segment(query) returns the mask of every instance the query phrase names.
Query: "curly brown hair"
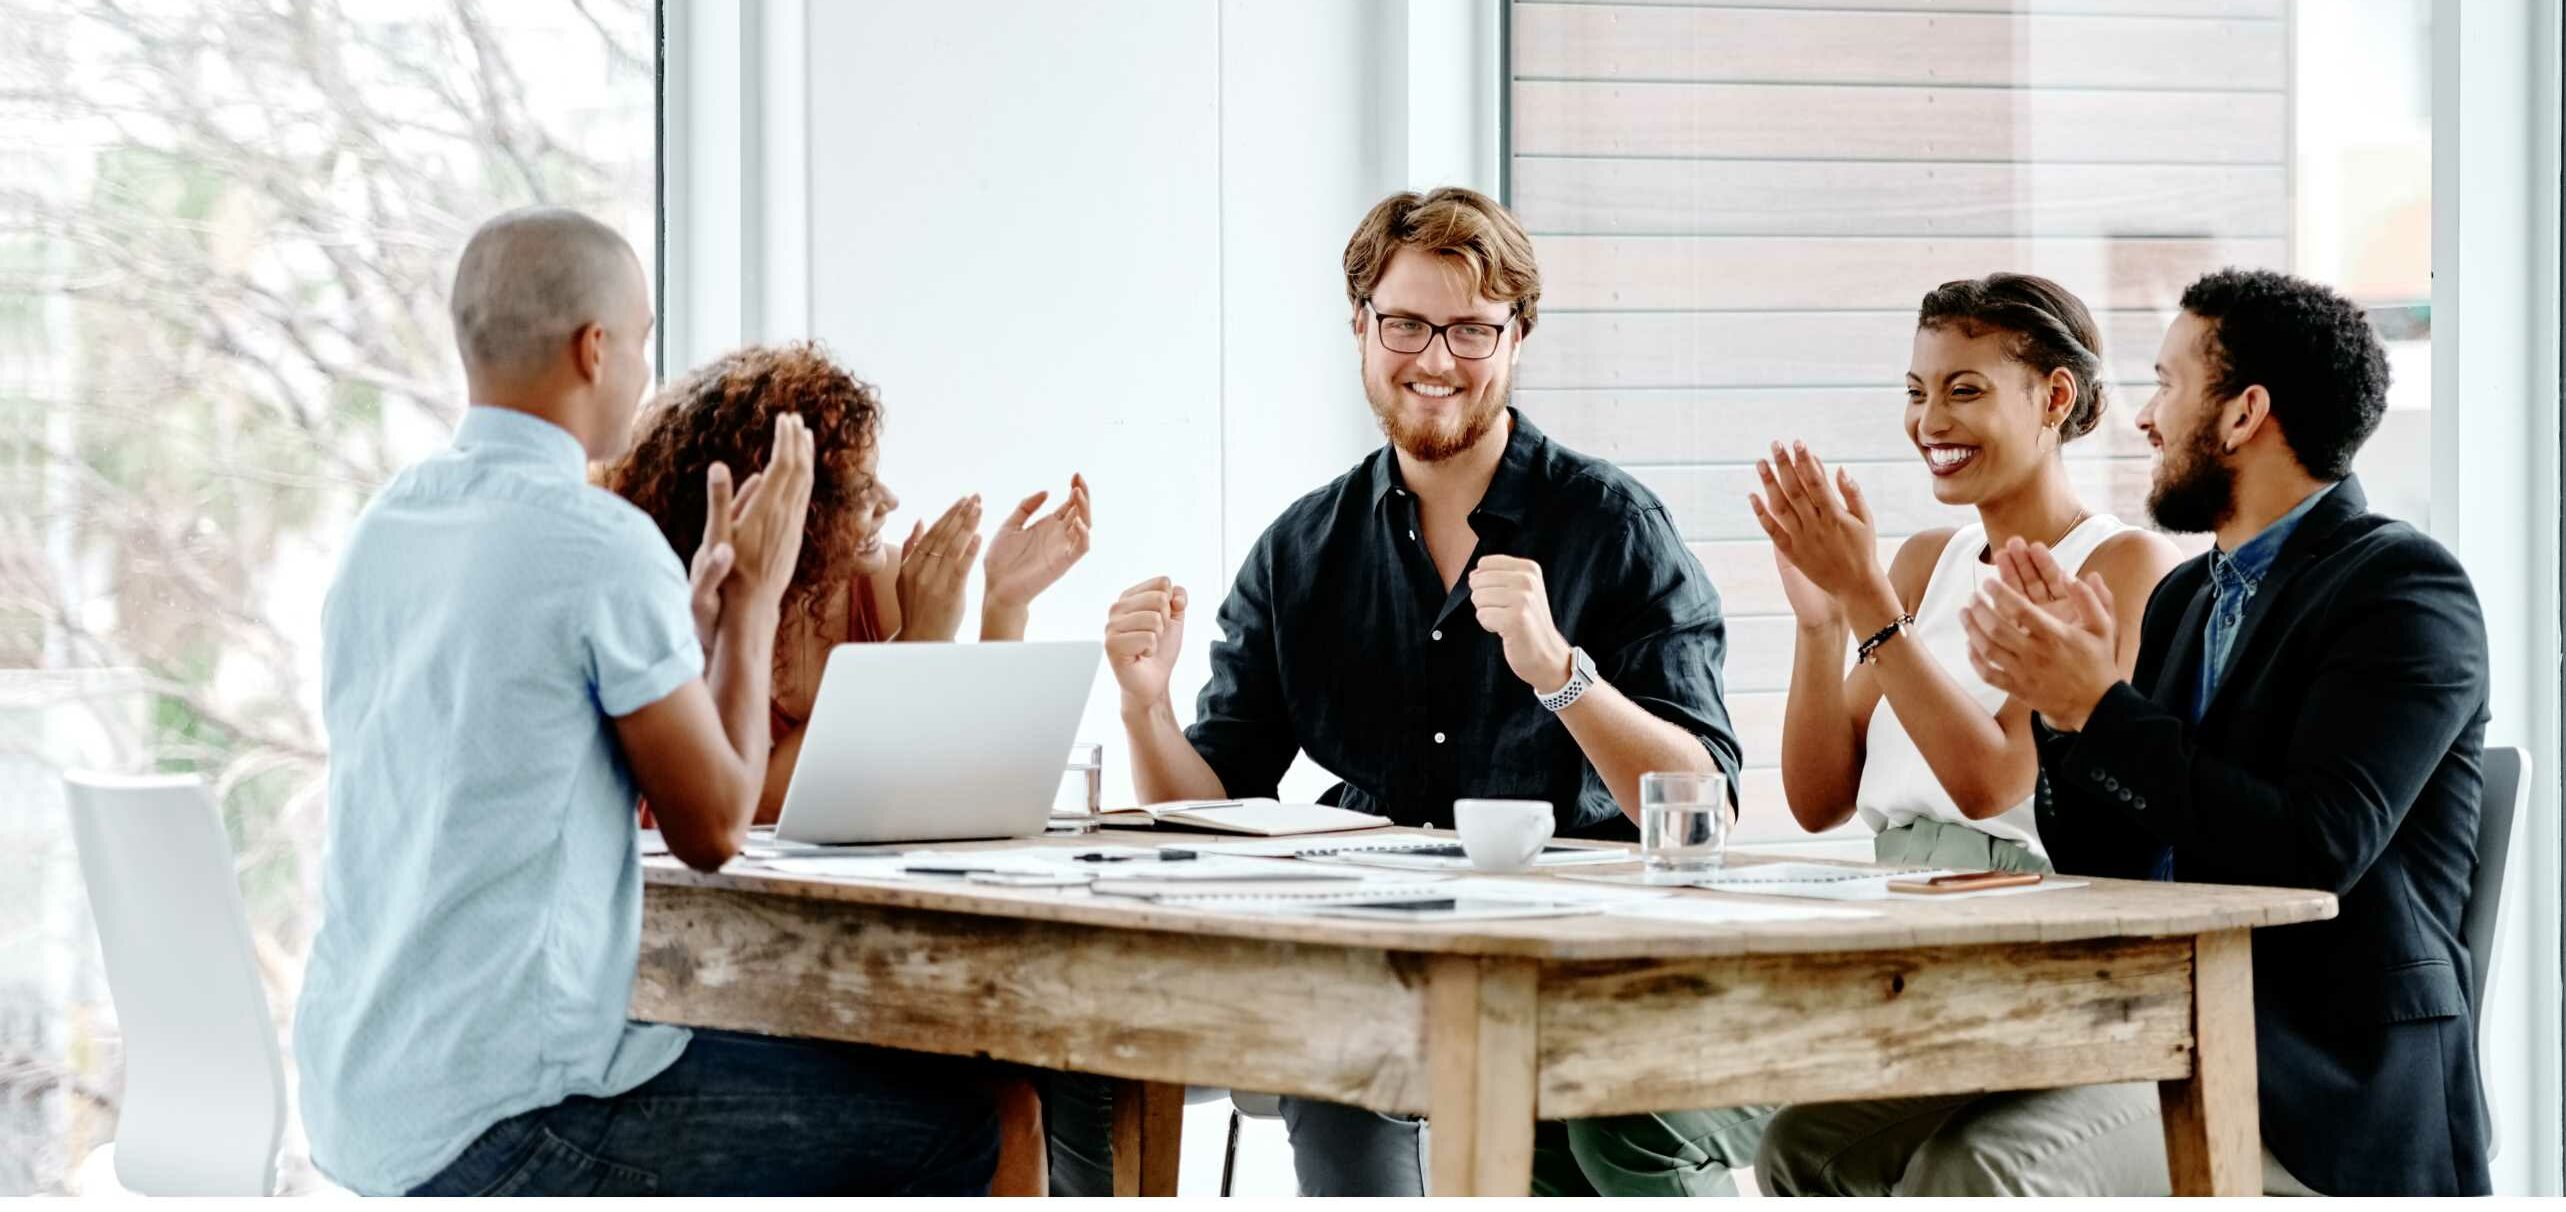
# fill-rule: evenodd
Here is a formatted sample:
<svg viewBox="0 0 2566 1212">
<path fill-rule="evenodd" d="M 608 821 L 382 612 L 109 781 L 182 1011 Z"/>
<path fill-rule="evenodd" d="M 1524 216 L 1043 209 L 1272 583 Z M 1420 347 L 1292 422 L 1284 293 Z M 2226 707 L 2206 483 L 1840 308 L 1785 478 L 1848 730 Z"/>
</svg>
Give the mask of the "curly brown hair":
<svg viewBox="0 0 2566 1212">
<path fill-rule="evenodd" d="M 737 349 L 664 386 L 639 415 L 630 447 L 604 471 L 603 485 L 647 513 L 682 559 L 690 560 L 701 542 L 707 510 L 706 482 L 709 466 L 723 462 L 739 485 L 765 465 L 778 418 L 798 412 L 813 436 L 816 455 L 803 543 L 784 605 L 819 623 L 827 601 L 822 589 L 845 583 L 859 554 L 856 534 L 842 522 L 852 512 L 871 508 L 877 480 L 861 470 L 864 453 L 877 442 L 883 407 L 878 390 L 837 365 L 816 342 L 799 342 Z"/>
</svg>

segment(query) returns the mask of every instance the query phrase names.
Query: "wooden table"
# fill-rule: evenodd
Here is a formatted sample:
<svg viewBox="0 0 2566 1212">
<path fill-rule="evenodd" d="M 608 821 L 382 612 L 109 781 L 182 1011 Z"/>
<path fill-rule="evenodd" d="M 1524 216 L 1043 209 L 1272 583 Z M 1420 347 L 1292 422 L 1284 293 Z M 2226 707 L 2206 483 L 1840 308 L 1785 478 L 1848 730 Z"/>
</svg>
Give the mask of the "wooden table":
<svg viewBox="0 0 2566 1212">
<path fill-rule="evenodd" d="M 2257 1194 L 2261 1179 L 2248 931 L 2333 917 L 2334 898 L 2316 891 L 2095 880 L 2087 888 L 1951 901 L 1897 901 L 1872 918 L 1721 925 L 1598 916 L 1426 926 L 1189 910 L 1057 890 L 787 876 L 739 864 L 711 876 L 651 859 L 634 1015 L 651 1020 L 998 1059 L 1122 1078 L 1115 1125 L 1116 1192 L 1172 1195 L 1185 1084 L 1291 1094 L 1432 1118 L 1431 1183 L 1436 1194 L 1522 1194 L 1528 1189 L 1535 1119 L 2154 1080 L 2160 1083 L 2172 1186 L 2177 1193 Z M 1005 842 L 1093 848 L 1095 838 Z"/>
</svg>

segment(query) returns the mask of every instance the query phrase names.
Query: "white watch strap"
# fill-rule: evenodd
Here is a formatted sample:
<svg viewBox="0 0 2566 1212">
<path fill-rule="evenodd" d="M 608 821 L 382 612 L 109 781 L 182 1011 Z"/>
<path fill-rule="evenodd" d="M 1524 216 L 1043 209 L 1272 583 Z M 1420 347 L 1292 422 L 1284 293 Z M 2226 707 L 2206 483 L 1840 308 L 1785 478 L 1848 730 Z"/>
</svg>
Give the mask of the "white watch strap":
<svg viewBox="0 0 2566 1212">
<path fill-rule="evenodd" d="M 1537 699 L 1546 710 L 1556 713 L 1575 703 L 1594 683 L 1591 660 L 1580 648 L 1572 648 L 1571 676 L 1566 684 L 1557 691 L 1547 694 L 1536 693 Z"/>
</svg>

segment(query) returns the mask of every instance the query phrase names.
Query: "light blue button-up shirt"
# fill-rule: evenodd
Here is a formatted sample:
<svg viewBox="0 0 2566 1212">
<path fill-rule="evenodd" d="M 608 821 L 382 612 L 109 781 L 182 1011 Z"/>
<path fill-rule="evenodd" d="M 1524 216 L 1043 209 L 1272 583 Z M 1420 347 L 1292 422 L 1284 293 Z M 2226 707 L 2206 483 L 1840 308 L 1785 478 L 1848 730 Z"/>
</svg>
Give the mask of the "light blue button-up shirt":
<svg viewBox="0 0 2566 1212">
<path fill-rule="evenodd" d="M 659 700 L 703 673 L 683 567 L 653 523 L 631 504 L 585 482 L 583 448 L 568 432 L 523 412 L 471 408 L 449 448 L 402 472 L 369 506 L 354 528 L 324 609 L 323 704 L 331 751 L 322 923 L 313 947 L 294 1031 L 304 1113 L 316 1165 L 336 1183 L 366 1194 L 400 1193 L 434 1176 L 495 1121 L 574 1096 L 619 1094 L 663 1071 L 688 1044 L 683 1029 L 627 1022 L 642 907 L 634 787 L 612 721 Z"/>
</svg>

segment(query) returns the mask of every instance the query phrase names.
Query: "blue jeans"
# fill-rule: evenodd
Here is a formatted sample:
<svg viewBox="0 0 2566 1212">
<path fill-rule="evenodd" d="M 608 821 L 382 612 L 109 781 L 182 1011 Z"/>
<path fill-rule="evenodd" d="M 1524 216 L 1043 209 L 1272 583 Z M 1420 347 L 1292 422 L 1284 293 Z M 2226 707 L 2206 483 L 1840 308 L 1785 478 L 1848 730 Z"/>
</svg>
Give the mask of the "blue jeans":
<svg viewBox="0 0 2566 1212">
<path fill-rule="evenodd" d="M 987 1067 L 977 1062 L 882 1049 L 700 1029 L 670 1068 L 624 1094 L 603 1098 L 580 1096 L 503 1120 L 483 1132 L 450 1166 L 408 1194 L 445 1196 L 724 1195 L 983 1195 L 989 1188 L 996 1162 L 997 1124 Z"/>
</svg>

